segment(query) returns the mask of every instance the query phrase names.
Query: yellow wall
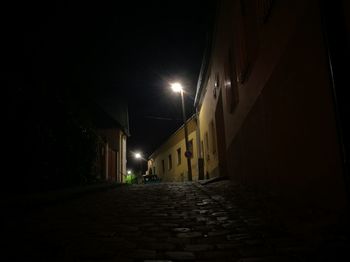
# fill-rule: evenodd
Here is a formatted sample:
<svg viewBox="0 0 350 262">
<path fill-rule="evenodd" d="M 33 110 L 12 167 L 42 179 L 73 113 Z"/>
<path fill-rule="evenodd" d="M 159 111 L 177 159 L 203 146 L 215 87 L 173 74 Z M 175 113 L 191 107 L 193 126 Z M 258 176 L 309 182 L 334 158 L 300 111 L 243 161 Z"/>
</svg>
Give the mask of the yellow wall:
<svg viewBox="0 0 350 262">
<path fill-rule="evenodd" d="M 216 133 L 213 134 L 210 126 L 212 121 L 215 121 L 215 117 L 214 113 L 215 111 L 216 101 L 213 95 L 213 87 L 212 80 L 210 77 L 207 84 L 207 92 L 204 98 L 202 106 L 199 114 L 200 132 L 200 139 L 202 146 L 204 162 L 204 174 L 205 178 L 210 178 L 215 177 L 219 175 L 218 166 L 218 155 L 216 150 L 213 150 L 213 145 L 217 149 L 217 145 L 215 140 L 213 140 L 213 135 L 216 136 Z"/>
<path fill-rule="evenodd" d="M 152 154 L 149 161 L 148 160 L 149 170 L 151 167 L 154 174 L 154 167 L 155 169 L 155 174 L 157 174 L 159 178 L 161 178 L 163 182 L 179 182 L 188 181 L 187 172 L 187 160 L 184 155 L 185 151 L 186 151 L 184 135 L 184 128 L 182 127 L 178 130 L 163 144 Z M 189 135 L 188 139 L 193 142 L 193 156 L 191 159 L 192 173 L 192 177 L 193 181 L 198 180 L 197 158 L 198 160 L 197 152 L 196 129 L 196 120 L 192 117 L 188 122 L 188 131 Z M 178 164 L 178 155 L 177 150 L 181 147 L 181 162 L 182 163 Z M 172 166 L 173 167 L 169 168 L 169 155 L 171 155 L 172 161 Z M 162 166 L 162 161 L 164 161 L 164 173 Z"/>
</svg>

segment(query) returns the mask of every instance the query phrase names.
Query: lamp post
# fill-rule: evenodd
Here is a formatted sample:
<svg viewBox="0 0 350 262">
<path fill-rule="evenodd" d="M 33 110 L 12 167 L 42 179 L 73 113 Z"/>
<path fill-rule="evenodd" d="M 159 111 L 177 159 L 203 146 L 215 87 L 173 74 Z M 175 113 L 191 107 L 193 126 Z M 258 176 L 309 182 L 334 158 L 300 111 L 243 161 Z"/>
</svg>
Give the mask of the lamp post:
<svg viewBox="0 0 350 262">
<path fill-rule="evenodd" d="M 192 181 L 192 176 L 191 159 L 191 155 L 190 157 L 191 152 L 189 150 L 188 133 L 186 117 L 185 105 L 184 101 L 183 88 L 181 84 L 179 83 L 172 83 L 171 86 L 172 90 L 177 93 L 180 93 L 181 96 L 182 108 L 183 121 L 184 125 L 185 141 L 186 150 L 185 155 L 187 159 L 188 173 L 188 180 L 191 181 Z"/>
</svg>

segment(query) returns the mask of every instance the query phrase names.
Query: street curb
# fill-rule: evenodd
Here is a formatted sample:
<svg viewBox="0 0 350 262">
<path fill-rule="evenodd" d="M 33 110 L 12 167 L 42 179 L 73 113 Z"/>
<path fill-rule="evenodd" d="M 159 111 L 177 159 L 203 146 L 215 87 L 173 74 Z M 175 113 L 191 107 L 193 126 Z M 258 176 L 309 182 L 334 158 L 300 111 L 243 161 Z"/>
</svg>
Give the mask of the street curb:
<svg viewBox="0 0 350 262">
<path fill-rule="evenodd" d="M 118 187 L 122 186 L 125 184 L 107 183 L 93 185 L 87 186 L 83 186 L 58 190 L 47 192 L 42 193 L 26 194 L 9 194 L 4 198 L 1 199 L 1 205 L 4 207 L 17 209 L 20 208 L 29 208 L 42 207 L 47 205 L 51 205 L 61 203 L 65 201 L 77 198 L 86 194 L 99 192 L 104 191 Z"/>
<path fill-rule="evenodd" d="M 208 183 L 204 184 L 200 183 L 199 182 L 197 183 L 193 183 L 194 186 L 201 191 L 211 199 L 217 203 L 219 205 L 225 210 L 227 211 L 230 209 L 227 206 L 225 198 L 221 196 L 215 197 L 214 193 L 203 186 L 207 184 Z"/>
<path fill-rule="evenodd" d="M 199 180 L 198 183 L 202 185 L 206 185 L 208 184 L 217 182 L 225 180 L 229 180 L 230 179 L 226 176 L 218 176 L 210 179 L 204 180 Z"/>
</svg>

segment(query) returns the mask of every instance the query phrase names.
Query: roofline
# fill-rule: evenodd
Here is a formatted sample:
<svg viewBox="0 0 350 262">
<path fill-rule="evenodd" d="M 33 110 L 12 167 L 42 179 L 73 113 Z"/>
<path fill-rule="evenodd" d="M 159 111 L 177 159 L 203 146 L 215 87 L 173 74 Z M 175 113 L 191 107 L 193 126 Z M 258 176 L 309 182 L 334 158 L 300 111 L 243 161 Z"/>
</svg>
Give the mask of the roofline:
<svg viewBox="0 0 350 262">
<path fill-rule="evenodd" d="M 148 160 L 152 159 L 155 153 L 164 145 L 174 136 L 184 128 L 184 124 L 182 124 L 179 128 L 168 137 L 154 152 L 152 152 L 148 158 Z M 189 118 L 187 119 L 186 124 L 188 124 L 192 119 L 196 118 L 196 114 L 194 114 Z"/>
<path fill-rule="evenodd" d="M 205 81 L 205 77 L 207 76 L 207 73 L 209 66 L 211 58 L 210 56 L 212 52 L 214 35 L 216 35 L 217 29 L 217 25 L 219 9 L 221 1 L 218 1 L 214 8 L 215 8 L 215 12 L 213 16 L 213 20 L 211 25 L 207 33 L 206 40 L 206 46 L 204 52 L 200 71 L 197 83 L 196 92 L 194 103 L 194 107 L 197 107 L 201 99 L 201 95 Z"/>
</svg>

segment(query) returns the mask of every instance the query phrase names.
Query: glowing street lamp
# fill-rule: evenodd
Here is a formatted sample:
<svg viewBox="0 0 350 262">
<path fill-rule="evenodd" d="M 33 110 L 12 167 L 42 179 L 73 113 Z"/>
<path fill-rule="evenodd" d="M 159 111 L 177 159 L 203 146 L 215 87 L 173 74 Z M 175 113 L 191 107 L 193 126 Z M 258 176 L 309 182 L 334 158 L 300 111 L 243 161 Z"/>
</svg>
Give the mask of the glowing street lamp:
<svg viewBox="0 0 350 262">
<path fill-rule="evenodd" d="M 139 171 L 141 177 L 142 174 L 142 160 L 144 160 L 144 158 L 143 158 L 141 153 L 139 152 L 135 152 L 134 155 L 135 159 L 139 161 Z"/>
<path fill-rule="evenodd" d="M 135 153 L 135 155 L 134 155 L 136 159 L 138 159 L 142 158 L 142 157 L 141 153 Z"/>
<path fill-rule="evenodd" d="M 183 89 L 181 84 L 179 83 L 172 83 L 171 86 L 172 90 L 177 93 L 183 92 Z"/>
<path fill-rule="evenodd" d="M 127 173 L 129 175 L 131 175 L 132 171 L 130 170 L 128 170 Z"/>
<path fill-rule="evenodd" d="M 179 93 L 181 94 L 182 110 L 183 119 L 185 135 L 185 142 L 186 150 L 185 155 L 187 159 L 188 173 L 188 180 L 191 181 L 192 181 L 192 175 L 191 162 L 191 158 L 190 158 L 192 153 L 189 150 L 188 133 L 186 121 L 186 115 L 183 91 L 183 88 L 181 84 L 177 82 L 171 84 L 171 87 L 174 92 Z"/>
</svg>

